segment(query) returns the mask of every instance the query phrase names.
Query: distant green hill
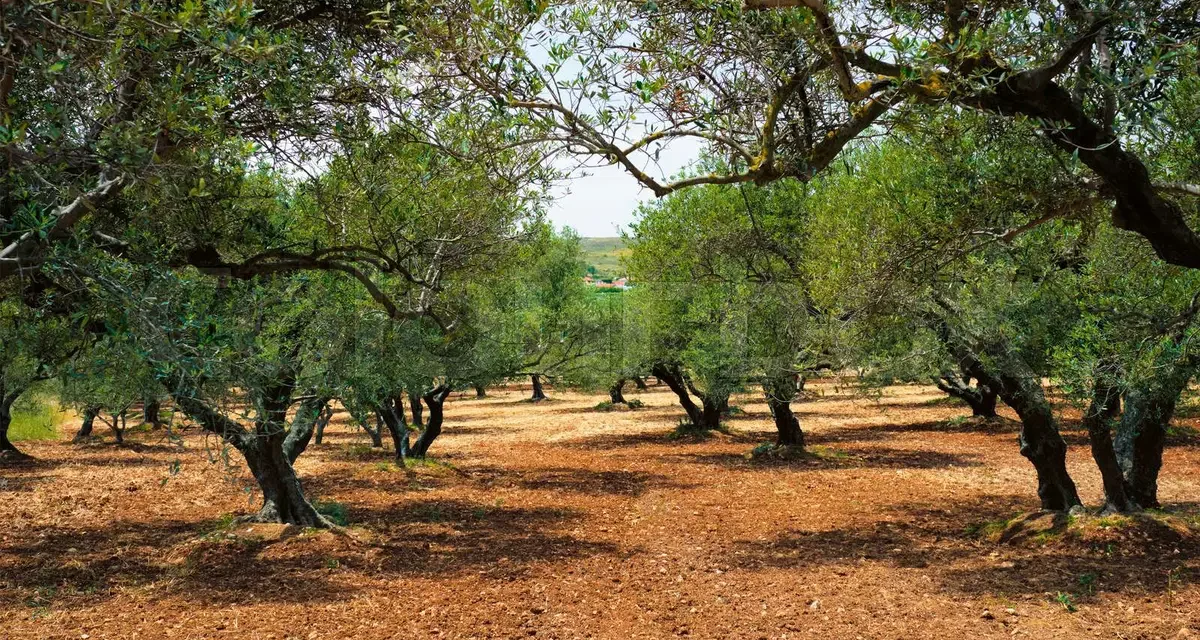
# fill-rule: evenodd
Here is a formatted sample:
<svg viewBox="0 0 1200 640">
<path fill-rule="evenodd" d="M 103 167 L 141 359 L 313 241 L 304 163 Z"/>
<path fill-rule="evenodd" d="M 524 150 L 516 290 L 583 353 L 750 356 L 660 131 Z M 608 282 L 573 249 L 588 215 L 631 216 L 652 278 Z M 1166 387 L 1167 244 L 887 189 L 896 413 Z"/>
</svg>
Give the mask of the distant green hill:
<svg viewBox="0 0 1200 640">
<path fill-rule="evenodd" d="M 629 251 L 620 237 L 586 237 L 580 239 L 585 262 L 594 267 L 597 275 L 606 278 L 617 277 L 625 275 L 625 269 L 620 261 L 622 256 L 627 255 Z"/>
</svg>

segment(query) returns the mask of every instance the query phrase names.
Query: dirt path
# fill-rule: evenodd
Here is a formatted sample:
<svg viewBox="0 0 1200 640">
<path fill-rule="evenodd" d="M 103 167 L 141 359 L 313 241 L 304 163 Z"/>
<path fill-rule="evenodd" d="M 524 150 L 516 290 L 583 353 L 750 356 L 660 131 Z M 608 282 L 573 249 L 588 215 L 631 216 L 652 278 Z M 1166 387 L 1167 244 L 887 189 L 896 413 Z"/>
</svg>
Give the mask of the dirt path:
<svg viewBox="0 0 1200 640">
<path fill-rule="evenodd" d="M 954 423 L 962 408 L 938 403 L 935 389 L 892 387 L 878 403 L 840 393 L 833 381 L 809 387 L 820 397 L 795 405 L 817 457 L 767 464 L 744 458 L 753 445 L 771 439 L 767 408 L 754 397 L 740 398 L 732 433 L 699 443 L 665 438 L 681 414 L 665 389 L 632 394 L 648 405 L 639 411 L 594 412 L 599 396 L 552 392 L 552 401 L 529 405 L 522 390 L 498 392 L 486 400 L 456 399 L 447 405 L 447 432 L 434 446 L 444 465 L 399 471 L 361 436 L 336 426 L 323 446 L 310 448 L 298 465 L 311 494 L 345 504 L 358 539 L 284 532 L 269 527 L 227 538 L 218 518 L 257 506 L 244 478 L 208 461 L 213 452 L 194 431 L 182 452 L 150 432 L 136 449 L 33 442 L 25 448 L 43 461 L 31 468 L 0 469 L 0 502 L 9 518 L 0 533 L 0 637 L 7 638 L 514 638 L 1012 638 L 1175 638 L 1200 633 L 1200 547 L 1188 536 L 1163 548 L 1116 528 L 1091 542 L 1049 538 L 1043 542 L 1001 546 L 972 530 L 1037 507 L 1033 470 L 1016 451 L 1015 424 Z M 1169 447 L 1161 490 L 1162 500 L 1192 514 L 1200 508 L 1200 447 L 1185 442 Z M 1086 501 L 1097 503 L 1101 488 L 1080 433 L 1070 432 L 1070 465 Z"/>
</svg>

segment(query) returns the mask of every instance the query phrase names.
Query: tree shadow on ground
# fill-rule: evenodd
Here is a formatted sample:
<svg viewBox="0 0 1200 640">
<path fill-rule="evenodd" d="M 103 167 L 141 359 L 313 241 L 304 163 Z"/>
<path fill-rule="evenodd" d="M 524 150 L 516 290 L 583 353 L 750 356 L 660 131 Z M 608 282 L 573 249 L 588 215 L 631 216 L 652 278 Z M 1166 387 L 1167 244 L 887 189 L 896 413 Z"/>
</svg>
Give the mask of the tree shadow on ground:
<svg viewBox="0 0 1200 640">
<path fill-rule="evenodd" d="M 564 467 L 551 467 L 528 470 L 494 467 L 472 467 L 467 474 L 487 486 L 498 485 L 533 490 L 546 490 L 596 496 L 608 495 L 638 497 L 651 490 L 664 489 L 680 490 L 694 488 L 695 484 L 676 481 L 665 475 L 640 471 L 616 470 L 598 470 Z"/>
<path fill-rule="evenodd" d="M 826 448 L 816 444 L 807 454 L 799 455 L 791 459 L 750 458 L 743 454 L 723 452 L 711 453 L 681 453 L 671 457 L 683 461 L 714 465 L 731 470 L 767 470 L 776 471 L 782 468 L 799 471 L 810 470 L 855 469 L 932 469 L 962 467 L 978 467 L 984 465 L 979 455 L 878 447 L 862 448 L 848 447 Z"/>
<path fill-rule="evenodd" d="M 1081 539 L 1077 531 L 1061 527 L 1040 537 L 1007 544 L 997 543 L 979 533 L 988 526 L 1001 526 L 1015 516 L 1037 507 L 1035 496 L 1006 495 L 947 503 L 945 507 L 906 503 L 893 505 L 880 514 L 879 521 L 854 527 L 824 530 L 791 530 L 771 540 L 746 540 L 735 543 L 733 555 L 745 571 L 767 568 L 800 569 L 816 565 L 841 567 L 840 575 L 851 575 L 864 562 L 920 570 L 948 591 L 971 596 L 1042 598 L 1047 593 L 1064 593 L 1078 602 L 1100 591 L 1135 596 L 1162 594 L 1168 589 L 1167 573 L 1174 571 L 1174 580 L 1188 579 L 1187 568 L 1200 559 L 1200 546 L 1164 525 L 1142 520 L 1124 536 L 1112 541 Z M 1172 510 L 1195 514 L 1196 505 L 1173 505 Z"/>
<path fill-rule="evenodd" d="M 268 545 L 245 539 L 230 541 L 215 533 L 206 538 L 205 531 L 213 529 L 213 523 L 190 521 L 152 522 L 119 521 L 92 528 L 41 527 L 27 536 L 11 536 L 0 549 L 0 582 L 12 599 L 0 599 L 0 608 L 16 609 L 28 606 L 64 608 L 95 606 L 114 595 L 114 591 L 135 588 L 152 589 L 156 597 L 173 596 L 208 605 L 262 601 L 288 603 L 331 602 L 347 596 L 346 589 L 329 580 L 318 558 L 302 552 L 267 557 Z"/>
<path fill-rule="evenodd" d="M 494 576 L 516 576 L 526 571 L 530 565 L 555 562 L 577 557 L 623 553 L 615 543 L 582 539 L 560 529 L 582 521 L 584 513 L 573 509 L 548 507 L 514 507 L 455 499 L 435 499 L 369 507 L 355 511 L 358 521 L 379 533 L 387 540 L 381 546 L 381 553 L 371 559 L 368 569 L 401 576 L 451 575 L 484 572 Z"/>
<path fill-rule="evenodd" d="M 955 434 L 1016 435 L 1020 429 L 1020 422 L 1002 418 L 929 421 L 909 423 L 891 423 L 885 424 L 827 428 L 813 434 L 813 440 L 827 442 L 868 441 L 891 439 L 896 434 L 915 434 L 932 433 Z"/>
</svg>

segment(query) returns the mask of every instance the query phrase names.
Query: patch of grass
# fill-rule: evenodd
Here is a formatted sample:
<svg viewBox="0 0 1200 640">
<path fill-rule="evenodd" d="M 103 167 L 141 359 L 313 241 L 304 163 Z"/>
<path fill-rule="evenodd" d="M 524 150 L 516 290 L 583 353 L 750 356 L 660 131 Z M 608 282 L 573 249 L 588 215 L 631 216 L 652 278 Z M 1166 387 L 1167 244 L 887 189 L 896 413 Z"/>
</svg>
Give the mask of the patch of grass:
<svg viewBox="0 0 1200 640">
<path fill-rule="evenodd" d="M 450 463 L 431 457 L 418 458 L 410 457 L 405 459 L 404 463 L 406 469 L 414 469 L 421 468 L 445 471 L 457 471 L 456 467 Z"/>
<path fill-rule="evenodd" d="M 1001 534 L 1005 531 L 1018 516 L 1015 515 L 1010 517 L 997 520 L 974 523 L 967 525 L 964 530 L 967 535 L 990 540 L 998 539 Z"/>
<path fill-rule="evenodd" d="M 333 523 L 343 527 L 349 525 L 348 509 L 344 504 L 336 501 L 326 501 L 315 499 L 311 502 L 315 510 Z"/>
<path fill-rule="evenodd" d="M 1166 434 L 1169 438 L 1182 439 L 1190 440 L 1200 438 L 1200 431 L 1187 425 L 1172 424 L 1167 427 Z"/>
<path fill-rule="evenodd" d="M 613 402 L 609 401 L 602 401 L 595 405 L 594 410 L 603 412 L 612 411 L 615 406 Z"/>
<path fill-rule="evenodd" d="M 921 403 L 924 406 L 952 406 L 956 407 L 961 406 L 967 406 L 965 401 L 955 397 L 947 395 L 948 396 L 939 397 L 928 400 Z"/>
<path fill-rule="evenodd" d="M 1069 593 L 1063 592 L 1059 592 L 1054 596 L 1054 600 L 1068 613 L 1074 613 L 1077 609 L 1075 606 L 1073 596 Z"/>
<path fill-rule="evenodd" d="M 770 442 L 766 442 L 758 445 L 747 454 L 747 457 L 752 460 L 781 460 L 781 461 L 802 459 L 810 455 L 804 448 L 795 446 L 785 445 L 781 446 Z"/>
<path fill-rule="evenodd" d="M 725 412 L 725 415 L 730 416 L 742 415 L 746 412 L 739 406 L 729 406 Z"/>
<path fill-rule="evenodd" d="M 378 472 L 391 473 L 399 470 L 398 466 L 393 462 L 378 462 L 373 465 L 373 469 Z"/>
<path fill-rule="evenodd" d="M 44 395 L 31 395 L 14 404 L 8 438 L 13 441 L 54 440 L 59 438 L 58 426 L 67 420 L 69 413 L 58 408 L 57 403 L 54 399 Z"/>
<path fill-rule="evenodd" d="M 644 402 L 640 400 L 635 398 L 627 401 L 626 404 L 630 409 L 638 409 L 642 408 L 646 406 Z"/>
<path fill-rule="evenodd" d="M 422 504 L 415 509 L 414 512 L 418 519 L 428 522 L 439 523 L 445 521 L 445 514 L 439 505 Z"/>
<path fill-rule="evenodd" d="M 807 452 L 815 457 L 828 460 L 846 460 L 851 458 L 850 454 L 824 446 L 816 445 L 807 448 Z"/>
<path fill-rule="evenodd" d="M 685 419 L 681 419 L 677 426 L 666 436 L 670 440 L 682 440 L 686 439 L 697 440 L 707 439 L 714 436 L 718 432 L 726 434 L 730 433 L 729 427 L 722 422 L 716 429 L 706 429 L 698 427 L 689 422 Z"/>
</svg>

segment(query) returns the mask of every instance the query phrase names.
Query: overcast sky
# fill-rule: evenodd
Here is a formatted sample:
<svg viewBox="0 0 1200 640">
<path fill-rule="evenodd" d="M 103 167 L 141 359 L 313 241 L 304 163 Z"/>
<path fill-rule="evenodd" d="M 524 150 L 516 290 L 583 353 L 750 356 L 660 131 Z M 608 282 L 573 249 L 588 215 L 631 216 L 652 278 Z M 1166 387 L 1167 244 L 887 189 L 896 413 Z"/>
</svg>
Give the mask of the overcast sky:
<svg viewBox="0 0 1200 640">
<path fill-rule="evenodd" d="M 610 237 L 620 235 L 620 230 L 633 221 L 637 203 L 654 199 L 653 192 L 644 188 L 628 173 L 618 166 L 589 167 L 584 177 L 575 177 L 563 183 L 549 211 L 549 217 L 556 227 L 571 226 L 583 237 Z M 692 138 L 682 138 L 663 148 L 656 165 L 647 158 L 642 168 L 644 172 L 661 180 L 674 175 L 698 157 L 701 147 L 699 140 Z"/>
</svg>

